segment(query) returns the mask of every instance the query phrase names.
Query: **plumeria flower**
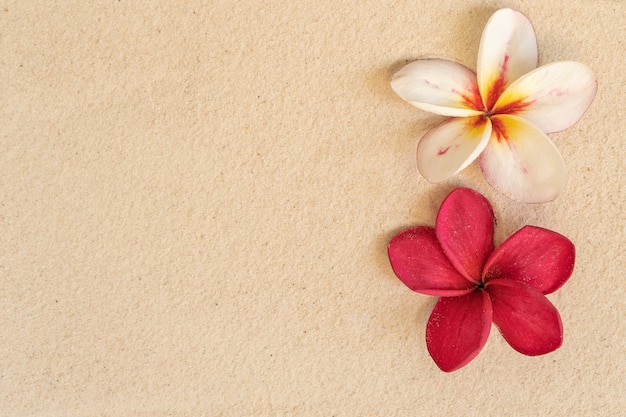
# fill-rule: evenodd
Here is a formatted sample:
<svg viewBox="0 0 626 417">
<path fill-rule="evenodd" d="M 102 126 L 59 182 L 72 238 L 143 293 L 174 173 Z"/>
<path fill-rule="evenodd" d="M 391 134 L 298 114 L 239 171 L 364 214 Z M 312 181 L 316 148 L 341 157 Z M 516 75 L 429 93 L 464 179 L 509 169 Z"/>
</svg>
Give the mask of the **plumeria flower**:
<svg viewBox="0 0 626 417">
<path fill-rule="evenodd" d="M 476 357 L 487 341 L 492 321 L 496 324 L 505 340 L 516 350 L 525 355 L 541 355 L 554 351 L 562 344 L 563 330 L 559 313 L 545 295 L 554 292 L 564 284 L 573 272 L 575 257 L 575 246 L 565 237 L 555 232 L 535 226 L 524 226 L 494 250 L 493 235 L 495 221 L 491 205 L 481 194 L 466 188 L 458 188 L 450 193 L 440 207 L 435 227 L 414 227 L 400 233 L 390 241 L 388 252 L 392 268 L 400 280 L 412 290 L 422 294 L 440 296 L 428 320 L 426 331 L 426 342 L 429 353 L 441 370 L 448 372 L 459 369 Z"/>
<path fill-rule="evenodd" d="M 589 107 L 597 89 L 595 74 L 586 66 L 576 62 L 557 62 L 536 68 L 538 54 L 535 34 L 529 20 L 519 12 L 509 9 L 501 9 L 494 13 L 487 23 L 480 42 L 477 65 L 477 74 L 459 63 L 441 59 L 418 60 L 407 65 L 394 75 L 391 86 L 399 96 L 418 108 L 438 114 L 452 117 L 424 135 L 418 145 L 417 160 L 419 171 L 429 181 L 435 183 L 443 181 L 461 171 L 480 155 L 480 166 L 488 182 L 499 191 L 513 199 L 524 202 L 546 202 L 554 199 L 564 187 L 566 177 L 564 164 L 561 155 L 546 134 L 561 131 L 573 125 Z"/>
</svg>

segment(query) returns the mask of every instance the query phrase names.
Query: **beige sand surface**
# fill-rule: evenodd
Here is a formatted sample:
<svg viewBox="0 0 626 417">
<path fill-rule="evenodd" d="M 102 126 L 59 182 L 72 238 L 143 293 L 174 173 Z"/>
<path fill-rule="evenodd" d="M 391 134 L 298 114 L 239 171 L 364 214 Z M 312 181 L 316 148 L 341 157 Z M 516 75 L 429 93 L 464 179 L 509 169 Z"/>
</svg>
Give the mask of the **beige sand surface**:
<svg viewBox="0 0 626 417">
<path fill-rule="evenodd" d="M 27 1 L 0 2 L 0 332 L 0 416 L 578 416 L 623 416 L 626 408 L 625 232 L 626 180 L 624 172 L 626 3 L 618 0 L 508 1 L 309 0 L 225 1 Z M 537 32 L 541 64 L 561 60 L 581 61 L 596 70 L 600 87 L 592 107 L 575 126 L 552 137 L 564 158 L 570 178 L 564 195 L 548 205 L 526 205 L 508 200 L 489 187 L 475 163 L 449 183 L 431 185 L 418 175 L 414 157 L 417 138 L 444 118 L 417 110 L 400 100 L 389 87 L 390 76 L 408 61 L 425 56 L 449 57 L 474 69 L 480 35 L 487 18 L 500 7 L 514 7 L 529 16 Z M 577 245 L 577 267 L 571 280 L 550 298 L 562 314 L 565 332 L 564 346 L 550 355 L 530 358 L 511 350 L 494 326 L 486 348 L 469 366 L 449 375 L 438 370 L 425 349 L 424 328 L 435 299 L 410 292 L 392 273 L 385 250 L 389 239 L 403 227 L 431 223 L 446 192 L 460 185 L 473 187 L 491 199 L 498 217 L 497 242 L 525 224 L 541 225 L 566 235 Z"/>
</svg>

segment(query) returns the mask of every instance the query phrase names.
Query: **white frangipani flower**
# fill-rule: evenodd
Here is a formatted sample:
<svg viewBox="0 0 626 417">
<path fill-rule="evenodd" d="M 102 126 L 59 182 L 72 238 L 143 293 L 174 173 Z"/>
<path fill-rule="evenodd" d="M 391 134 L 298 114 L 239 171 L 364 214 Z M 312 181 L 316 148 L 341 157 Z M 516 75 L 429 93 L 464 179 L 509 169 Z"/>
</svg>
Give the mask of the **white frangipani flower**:
<svg viewBox="0 0 626 417">
<path fill-rule="evenodd" d="M 411 104 L 423 110 L 451 117 L 425 134 L 420 141 L 417 150 L 418 171 L 430 182 L 441 182 L 459 172 L 480 156 L 480 166 L 488 182 L 499 191 L 513 199 L 524 202 L 546 202 L 554 199 L 564 187 L 566 177 L 564 164 L 561 155 L 546 134 L 564 130 L 577 122 L 591 103 L 597 89 L 596 77 L 590 68 L 580 63 L 567 61 L 553 63 L 536 68 L 538 54 L 535 34 L 530 22 L 522 13 L 509 9 L 502 9 L 495 12 L 486 24 L 480 43 L 476 74 L 462 64 L 442 59 L 418 60 L 407 65 L 394 75 L 390 85 L 396 93 Z"/>
</svg>

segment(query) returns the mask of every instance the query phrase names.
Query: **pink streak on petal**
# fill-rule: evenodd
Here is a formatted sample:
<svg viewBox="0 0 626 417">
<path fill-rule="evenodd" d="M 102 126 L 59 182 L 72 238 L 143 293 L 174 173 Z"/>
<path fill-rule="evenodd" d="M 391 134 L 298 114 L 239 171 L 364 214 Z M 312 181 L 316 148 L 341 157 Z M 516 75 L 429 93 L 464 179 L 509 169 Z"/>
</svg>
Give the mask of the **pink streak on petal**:
<svg viewBox="0 0 626 417">
<path fill-rule="evenodd" d="M 569 91 L 563 89 L 557 88 L 550 90 L 548 94 L 550 95 L 559 97 L 565 95 L 569 93 Z"/>
<path fill-rule="evenodd" d="M 508 63 L 510 56 L 507 54 L 505 54 L 501 65 L 498 73 L 498 77 L 494 80 L 489 89 L 489 92 L 484 104 L 487 110 L 491 110 L 493 106 L 496 102 L 508 84 L 508 80 L 506 78 Z"/>
<path fill-rule="evenodd" d="M 402 98 L 420 109 L 438 114 L 456 117 L 466 117 L 480 115 L 482 111 L 482 106 L 476 80 L 476 74 L 464 66 L 452 61 L 437 59 L 426 59 L 412 62 L 403 67 L 393 77 L 391 81 L 391 88 Z"/>
<path fill-rule="evenodd" d="M 522 111 L 537 101 L 530 97 L 525 97 L 500 105 L 496 108 L 492 110 L 492 114 L 514 114 L 518 113 Z"/>
<path fill-rule="evenodd" d="M 549 353 L 561 346 L 563 335 L 562 323 L 559 313 L 549 300 L 542 294 L 531 287 L 513 280 L 503 279 L 494 279 L 487 284 L 486 289 L 491 298 L 493 309 L 493 320 L 500 330 L 503 337 L 514 349 L 523 354 L 533 356 Z"/>
<path fill-rule="evenodd" d="M 436 304 L 429 319 L 426 330 L 426 340 L 428 351 L 439 368 L 446 372 L 452 372 L 464 366 L 477 356 L 487 341 L 491 327 L 492 315 L 491 301 L 487 293 L 483 290 L 477 290 L 469 294 L 460 297 L 442 298 Z"/>
<path fill-rule="evenodd" d="M 479 49 L 477 67 L 477 82 L 487 111 L 492 111 L 500 96 L 509 86 L 513 82 L 524 74 L 534 69 L 537 63 L 537 43 L 533 28 L 527 17 L 520 13 L 511 9 L 500 9 L 493 14 L 488 21 L 482 33 Z"/>
<path fill-rule="evenodd" d="M 487 261 L 483 273 L 484 281 L 488 282 L 493 279 L 503 278 L 517 281 L 530 286 L 543 294 L 550 294 L 562 286 L 569 278 L 573 272 L 575 261 L 575 247 L 569 239 L 555 232 L 535 226 L 526 226 L 510 237 L 497 248 Z"/>
<path fill-rule="evenodd" d="M 464 89 L 460 91 L 452 88 L 452 91 L 460 96 L 465 106 L 478 110 L 483 110 L 484 108 L 481 97 L 476 84 L 466 84 Z"/>
<path fill-rule="evenodd" d="M 488 182 L 500 192 L 515 200 L 530 203 L 535 203 L 551 201 L 558 196 L 565 186 L 566 180 L 565 165 L 559 152 L 549 137 L 535 126 L 521 117 L 510 115 L 496 115 L 491 118 L 493 128 L 491 140 L 480 156 L 480 166 Z"/>
<path fill-rule="evenodd" d="M 422 226 L 405 230 L 394 237 L 389 243 L 388 254 L 393 270 L 400 280 L 412 290 L 423 294 L 439 296 L 458 296 L 473 291 L 473 284 L 461 276 L 454 268 L 446 257 L 436 237 L 434 228 Z"/>
<path fill-rule="evenodd" d="M 437 217 L 436 226 L 437 237 L 447 257 L 458 271 L 469 280 L 475 283 L 480 281 L 483 266 L 487 258 L 493 250 L 494 215 L 490 203 L 478 192 L 465 188 L 458 188 L 450 193 L 442 204 Z"/>
<path fill-rule="evenodd" d="M 481 116 L 474 117 L 450 118 L 426 133 L 419 142 L 416 155 L 418 168 L 420 172 L 429 182 L 436 183 L 443 181 L 465 168 L 478 157 L 488 144 L 491 136 L 491 124 L 490 120 Z M 442 151 L 448 147 L 447 153 Z"/>
<path fill-rule="evenodd" d="M 597 90 L 597 80 L 593 71 L 584 64 L 568 61 L 546 64 L 523 76 L 509 86 L 502 94 L 491 110 L 491 114 L 510 114 L 519 116 L 529 121 L 545 133 L 557 132 L 568 128 L 580 119 L 592 102 Z"/>
</svg>

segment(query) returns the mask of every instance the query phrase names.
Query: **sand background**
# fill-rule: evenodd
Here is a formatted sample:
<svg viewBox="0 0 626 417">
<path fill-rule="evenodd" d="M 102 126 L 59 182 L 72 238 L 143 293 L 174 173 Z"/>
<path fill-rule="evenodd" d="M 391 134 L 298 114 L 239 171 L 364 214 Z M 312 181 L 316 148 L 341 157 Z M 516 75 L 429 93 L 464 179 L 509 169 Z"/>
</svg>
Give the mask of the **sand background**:
<svg viewBox="0 0 626 417">
<path fill-rule="evenodd" d="M 285 1 L 28 1 L 0 1 L 0 344 L 0 416 L 622 416 L 626 407 L 625 231 L 626 179 L 624 174 L 626 3 L 612 0 L 522 1 Z M 425 56 L 449 57 L 474 69 L 481 32 L 489 16 L 500 7 L 513 7 L 529 15 L 537 33 L 540 64 L 563 60 L 584 62 L 596 71 L 600 87 L 591 108 L 573 128 L 551 136 L 564 157 L 570 179 L 563 195 L 550 204 L 526 205 L 508 200 L 489 187 L 475 163 L 450 182 L 432 186 L 417 174 L 414 149 L 420 136 L 444 118 L 417 110 L 399 99 L 388 86 L 391 75 L 407 62 Z M 540 225 L 567 235 L 577 246 L 577 267 L 570 281 L 550 298 L 562 315 L 565 332 L 564 346 L 550 355 L 530 358 L 511 350 L 494 326 L 486 348 L 469 366 L 449 375 L 438 370 L 425 349 L 424 328 L 435 299 L 410 292 L 392 273 L 385 248 L 393 234 L 414 224 L 432 225 L 441 200 L 456 186 L 471 186 L 491 199 L 498 219 L 497 243 L 526 223 Z"/>
</svg>

